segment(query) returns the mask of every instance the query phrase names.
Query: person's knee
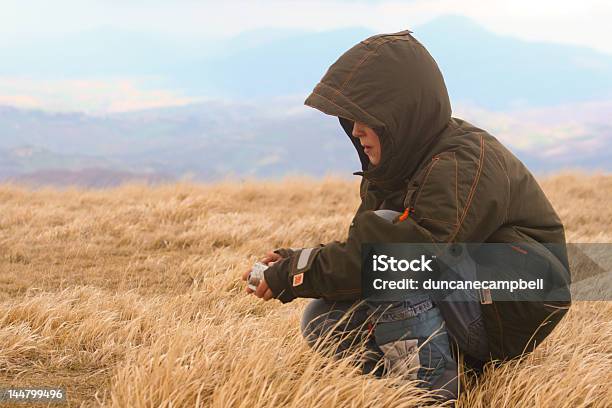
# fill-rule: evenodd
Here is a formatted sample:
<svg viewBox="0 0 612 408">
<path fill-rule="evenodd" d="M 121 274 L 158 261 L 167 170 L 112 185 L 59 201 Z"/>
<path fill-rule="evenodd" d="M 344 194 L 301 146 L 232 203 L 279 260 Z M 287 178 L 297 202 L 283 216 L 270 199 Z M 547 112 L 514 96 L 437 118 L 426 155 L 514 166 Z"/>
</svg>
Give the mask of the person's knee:
<svg viewBox="0 0 612 408">
<path fill-rule="evenodd" d="M 321 336 L 325 322 L 330 318 L 330 313 L 333 308 L 333 304 L 322 299 L 314 299 L 308 303 L 303 313 L 301 321 L 301 333 L 304 338 L 311 347 L 316 343 L 317 339 Z"/>
<path fill-rule="evenodd" d="M 366 318 L 365 311 L 357 306 L 352 302 L 330 302 L 323 299 L 314 299 L 306 307 L 303 313 L 301 323 L 301 331 L 303 336 L 311 347 L 316 343 L 319 338 L 334 334 L 345 334 L 357 328 L 364 323 Z"/>
</svg>

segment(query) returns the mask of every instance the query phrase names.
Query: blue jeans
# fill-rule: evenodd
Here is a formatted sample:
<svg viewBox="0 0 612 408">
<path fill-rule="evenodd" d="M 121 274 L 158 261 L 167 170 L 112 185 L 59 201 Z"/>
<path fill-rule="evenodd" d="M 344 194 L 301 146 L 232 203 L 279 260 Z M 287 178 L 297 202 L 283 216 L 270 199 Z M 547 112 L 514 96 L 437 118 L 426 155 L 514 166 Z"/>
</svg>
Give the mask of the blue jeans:
<svg viewBox="0 0 612 408">
<path fill-rule="evenodd" d="M 367 303 L 339 302 L 329 302 L 323 299 L 315 299 L 308 304 L 303 315 L 301 326 L 302 333 L 311 348 L 318 342 L 328 340 L 324 346 L 333 348 L 334 355 L 341 357 L 351 352 L 352 347 L 363 341 L 366 346 L 366 351 L 360 362 L 365 373 L 372 373 L 378 376 L 392 375 L 407 380 L 419 380 L 419 386 L 433 390 L 444 399 L 452 399 L 457 397 L 457 363 L 451 352 L 447 331 L 439 309 L 435 307 L 410 313 L 413 305 L 407 304 L 382 305 L 378 306 Z"/>
</svg>

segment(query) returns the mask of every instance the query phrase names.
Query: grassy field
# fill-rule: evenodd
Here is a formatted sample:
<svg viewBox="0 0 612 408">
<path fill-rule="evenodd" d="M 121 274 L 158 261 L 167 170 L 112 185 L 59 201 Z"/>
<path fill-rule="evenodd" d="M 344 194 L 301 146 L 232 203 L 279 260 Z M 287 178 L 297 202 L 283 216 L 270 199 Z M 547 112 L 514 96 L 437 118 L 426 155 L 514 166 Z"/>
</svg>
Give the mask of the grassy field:
<svg viewBox="0 0 612 408">
<path fill-rule="evenodd" d="M 244 293 L 240 274 L 266 251 L 279 247 L 308 245 L 343 239 L 358 202 L 358 184 L 333 178 L 318 181 L 297 178 L 274 182 L 219 183 L 210 185 L 180 184 L 152 187 L 134 185 L 99 191 L 45 189 L 33 191 L 10 185 L 0 186 L 0 386 L 65 386 L 70 406 L 157 407 L 205 406 L 222 407 L 421 406 L 428 398 L 411 385 L 398 386 L 393 380 L 379 380 L 361 375 L 346 362 L 335 362 L 309 350 L 299 334 L 300 313 L 307 301 L 303 299 L 282 306 L 278 301 L 263 302 Z M 463 407 L 610 407 L 612 398 L 612 302 L 576 302 L 562 323 L 537 351 L 522 360 L 487 371 L 479 381 L 468 384 L 457 406 Z M 567 239 L 572 242 L 612 242 L 612 176 L 568 173 L 540 180 L 542 185 L 566 225 Z"/>
</svg>

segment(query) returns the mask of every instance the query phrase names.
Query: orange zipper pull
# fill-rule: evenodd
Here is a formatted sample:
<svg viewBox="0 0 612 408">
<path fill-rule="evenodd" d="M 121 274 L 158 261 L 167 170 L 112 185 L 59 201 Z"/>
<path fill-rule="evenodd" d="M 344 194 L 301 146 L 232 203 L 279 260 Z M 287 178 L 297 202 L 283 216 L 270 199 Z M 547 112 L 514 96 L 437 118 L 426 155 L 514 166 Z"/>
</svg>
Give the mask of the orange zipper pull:
<svg viewBox="0 0 612 408">
<path fill-rule="evenodd" d="M 411 210 L 409 207 L 404 210 L 404 211 L 399 217 L 399 221 L 403 221 L 407 219 Z"/>
</svg>

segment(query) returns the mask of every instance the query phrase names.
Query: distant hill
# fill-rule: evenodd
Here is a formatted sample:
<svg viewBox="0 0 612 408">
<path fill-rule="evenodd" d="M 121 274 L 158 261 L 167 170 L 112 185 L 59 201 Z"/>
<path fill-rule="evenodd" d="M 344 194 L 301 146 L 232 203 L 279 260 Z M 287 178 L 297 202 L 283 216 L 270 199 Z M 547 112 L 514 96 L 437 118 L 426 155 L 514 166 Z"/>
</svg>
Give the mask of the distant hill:
<svg viewBox="0 0 612 408">
<path fill-rule="evenodd" d="M 105 169 L 161 179 L 191 177 L 200 180 L 214 180 L 228 176 L 280 177 L 288 173 L 304 173 L 319 176 L 332 172 L 349 175 L 360 168 L 354 149 L 335 119 L 305 108 L 293 113 L 287 110 L 284 103 L 278 102 L 274 107 L 262 108 L 255 105 L 214 103 L 106 116 L 102 117 L 83 115 L 51 113 L 4 108 L 0 108 L 0 133 L 8 136 L 0 139 L 0 180 L 28 174 L 28 179 L 40 178 L 45 169 L 62 175 L 95 168 L 98 175 Z"/>
<path fill-rule="evenodd" d="M 430 51 L 440 66 L 446 80 L 452 100 L 469 102 L 491 109 L 504 109 L 515 106 L 543 106 L 586 101 L 596 99 L 612 99 L 612 56 L 584 47 L 562 44 L 523 41 L 509 36 L 501 36 L 486 30 L 470 19 L 459 16 L 443 16 L 414 29 L 414 34 Z"/>
<path fill-rule="evenodd" d="M 194 37 L 179 38 L 161 34 L 141 33 L 102 27 L 81 33 L 14 43 L 0 47 L 4 62 L 0 65 L 0 76 L 25 76 L 44 79 L 119 78 L 139 78 L 153 88 L 173 89 L 191 97 L 205 97 L 239 99 L 267 98 L 288 95 L 303 95 L 311 89 L 332 62 L 343 52 L 374 32 L 358 27 L 322 32 L 311 32 L 287 29 L 247 31 L 233 38 L 213 40 Z M 595 99 L 612 99 L 612 56 L 583 47 L 570 45 L 527 41 L 490 32 L 474 21 L 462 16 L 449 15 L 440 17 L 420 26 L 411 26 L 409 17 L 405 24 L 436 58 L 445 76 L 453 100 L 470 102 L 489 109 L 503 109 L 517 105 L 536 106 L 578 102 Z"/>
<path fill-rule="evenodd" d="M 466 17 L 450 15 L 438 18 L 421 26 L 409 27 L 415 37 L 427 47 L 441 67 L 453 101 L 468 101 L 489 109 L 504 109 L 515 106 L 541 106 L 606 98 L 612 100 L 612 56 L 583 47 L 561 44 L 531 42 L 492 33 Z M 240 41 L 232 42 L 224 56 L 201 61 L 201 68 L 194 72 L 186 69 L 180 83 L 198 84 L 203 92 L 215 94 L 222 91 L 234 97 L 271 96 L 309 91 L 329 66 L 343 52 L 362 39 L 374 33 L 359 29 L 347 29 L 337 31 L 318 33 L 287 32 L 282 37 L 270 39 L 232 50 Z M 241 34 L 240 39 L 248 39 L 252 33 Z"/>
<path fill-rule="evenodd" d="M 91 177 L 93 167 L 98 177 L 105 171 L 121 180 L 129 177 L 154 181 L 188 177 L 205 181 L 216 180 L 227 176 L 277 178 L 291 173 L 318 176 L 333 173 L 349 176 L 360 167 L 354 148 L 338 124 L 337 119 L 300 105 L 301 100 L 271 100 L 260 103 L 232 103 L 223 101 L 103 116 L 53 113 L 0 107 L 0 180 L 13 178 L 51 182 L 56 176 L 59 184 L 65 184 L 63 180 L 84 180 L 78 184 L 91 185 L 97 183 Z M 609 116 L 612 106 L 612 102 L 512 112 L 495 112 L 459 106 L 458 115 L 498 137 L 504 143 L 535 172 L 547 172 L 567 168 L 577 168 L 612 171 L 612 124 Z"/>
</svg>

